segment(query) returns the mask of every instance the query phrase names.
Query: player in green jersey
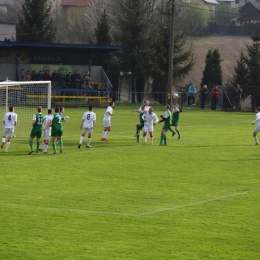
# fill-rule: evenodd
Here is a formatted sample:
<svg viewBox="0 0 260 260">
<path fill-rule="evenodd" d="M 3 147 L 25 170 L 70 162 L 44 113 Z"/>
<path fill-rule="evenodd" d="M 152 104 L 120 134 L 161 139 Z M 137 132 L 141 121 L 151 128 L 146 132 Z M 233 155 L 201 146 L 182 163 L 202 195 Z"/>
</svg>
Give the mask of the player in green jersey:
<svg viewBox="0 0 260 260">
<path fill-rule="evenodd" d="M 172 115 L 172 126 L 174 126 L 176 131 L 178 135 L 178 141 L 181 137 L 180 132 L 178 128 L 179 124 L 179 115 L 181 111 L 182 113 L 182 111 L 178 104 L 176 102 L 173 106 Z"/>
<path fill-rule="evenodd" d="M 172 133 L 172 137 L 173 135 L 174 137 L 175 133 L 171 128 L 172 122 L 171 123 L 171 118 L 170 105 L 166 105 L 165 107 L 165 111 L 164 115 L 161 115 L 162 120 L 159 121 L 159 123 L 162 122 L 164 122 L 164 124 L 162 128 L 160 142 L 159 146 L 163 145 L 167 146 L 167 141 L 166 134 L 169 129 Z M 164 145 L 163 143 L 164 141 Z"/>
<path fill-rule="evenodd" d="M 55 154 L 57 153 L 56 150 L 56 139 L 58 139 L 60 148 L 60 153 L 62 153 L 63 149 L 63 142 L 62 138 L 63 132 L 62 120 L 62 116 L 59 113 L 59 108 L 55 108 L 55 113 L 51 122 L 50 123 L 52 127 L 51 135 L 52 137 L 52 146 Z"/>
<path fill-rule="evenodd" d="M 132 110 L 132 112 L 138 112 L 139 114 L 139 121 L 136 125 L 136 132 L 134 136 L 135 137 L 137 138 L 137 143 L 141 142 L 140 141 L 140 132 L 143 128 L 144 126 L 144 121 L 142 117 L 142 116 L 145 112 L 145 108 L 146 104 L 144 102 L 138 110 Z"/>
<path fill-rule="evenodd" d="M 40 105 L 37 110 L 39 112 L 33 115 L 33 121 L 32 125 L 33 127 L 31 131 L 29 139 L 29 143 L 31 150 L 28 154 L 32 154 L 34 152 L 33 145 L 33 140 L 36 136 L 37 140 L 37 144 L 36 153 L 37 155 L 39 151 L 40 141 L 40 140 L 42 133 L 43 129 L 44 115 L 42 115 L 42 108 Z"/>
</svg>

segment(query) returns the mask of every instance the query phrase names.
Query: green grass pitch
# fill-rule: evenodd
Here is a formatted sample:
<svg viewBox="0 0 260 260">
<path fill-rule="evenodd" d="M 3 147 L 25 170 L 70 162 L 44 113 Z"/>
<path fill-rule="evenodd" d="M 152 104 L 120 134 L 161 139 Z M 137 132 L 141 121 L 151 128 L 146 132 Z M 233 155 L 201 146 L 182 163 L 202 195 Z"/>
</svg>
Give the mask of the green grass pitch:
<svg viewBox="0 0 260 260">
<path fill-rule="evenodd" d="M 180 115 L 181 141 L 167 133 L 168 146 L 158 146 L 162 124 L 154 126 L 154 146 L 138 144 L 133 136 L 139 115 L 130 111 L 136 107 L 124 107 L 116 105 L 114 109 L 115 114 L 112 118 L 112 130 L 109 135 L 110 143 L 100 142 L 104 108 L 95 108 L 97 122 L 91 144 L 93 149 L 85 149 L 86 137 L 80 150 L 77 147 L 81 133 L 80 126 L 82 115 L 88 109 L 78 108 L 67 108 L 64 114 L 71 116 L 64 125 L 64 153 L 53 155 L 49 145 L 49 154 L 28 155 L 29 149 L 28 138 L 13 138 L 8 154 L 0 149 L 0 259 L 22 260 L 57 259 L 103 259 L 163 259 L 192 259 L 245 260 L 260 259 L 260 173 L 258 168 L 260 147 L 254 145 L 252 134 L 254 127 L 249 124 L 255 119 L 255 113 L 241 113 L 193 109 L 184 111 Z M 163 108 L 158 106 L 153 109 L 158 116 L 163 113 Z M 23 123 L 18 121 L 18 126 Z"/>
</svg>

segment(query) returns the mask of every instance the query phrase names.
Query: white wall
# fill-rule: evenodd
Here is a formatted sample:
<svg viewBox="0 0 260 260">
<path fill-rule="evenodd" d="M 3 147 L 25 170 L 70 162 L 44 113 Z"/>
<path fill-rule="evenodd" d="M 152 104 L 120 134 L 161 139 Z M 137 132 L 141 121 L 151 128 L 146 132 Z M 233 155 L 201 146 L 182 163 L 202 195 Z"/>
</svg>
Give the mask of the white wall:
<svg viewBox="0 0 260 260">
<path fill-rule="evenodd" d="M 15 39 L 16 37 L 16 35 L 15 24 L 1 23 L 0 24 L 0 41 L 4 41 L 6 39 L 4 38 L 11 39 L 12 35 Z"/>
</svg>

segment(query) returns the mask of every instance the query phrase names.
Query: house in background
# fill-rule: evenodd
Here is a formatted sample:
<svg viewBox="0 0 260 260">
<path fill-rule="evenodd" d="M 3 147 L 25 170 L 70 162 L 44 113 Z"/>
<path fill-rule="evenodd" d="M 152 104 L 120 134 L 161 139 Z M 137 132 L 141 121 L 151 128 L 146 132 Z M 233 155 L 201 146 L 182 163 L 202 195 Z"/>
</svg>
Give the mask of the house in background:
<svg viewBox="0 0 260 260">
<path fill-rule="evenodd" d="M 8 4 L 12 4 L 14 3 L 13 1 L 9 1 L 9 2 L 5 0 L 5 3 L 7 3 L 7 4 L 2 4 L 3 2 L 2 0 L 0 3 L 0 41 L 4 41 L 6 39 L 15 39 L 16 37 L 15 23 L 12 23 L 8 22 L 7 18 L 8 6 L 6 5 Z"/>
<path fill-rule="evenodd" d="M 257 23 L 255 22 L 260 22 L 260 3 L 258 3 L 248 2 L 240 8 L 240 14 L 241 16 L 236 20 L 236 24 L 237 26 L 242 25 L 246 22 Z"/>
</svg>

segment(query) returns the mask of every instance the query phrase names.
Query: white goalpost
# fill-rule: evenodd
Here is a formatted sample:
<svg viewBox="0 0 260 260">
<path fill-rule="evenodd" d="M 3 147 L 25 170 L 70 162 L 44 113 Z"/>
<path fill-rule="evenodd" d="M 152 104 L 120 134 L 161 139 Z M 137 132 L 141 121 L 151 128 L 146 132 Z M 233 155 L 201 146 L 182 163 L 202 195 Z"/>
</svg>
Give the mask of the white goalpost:
<svg viewBox="0 0 260 260">
<path fill-rule="evenodd" d="M 40 106 L 43 108 L 43 115 L 47 114 L 47 110 L 51 107 L 51 81 L 35 81 L 21 82 L 9 81 L 0 82 L 0 119 L 2 123 L 5 113 L 9 111 L 9 107 L 13 106 L 15 111 L 14 112 L 18 114 L 17 126 L 15 130 L 15 136 L 20 139 L 29 138 L 30 132 L 32 128 L 32 122 L 33 114 L 37 113 L 37 107 Z"/>
</svg>

